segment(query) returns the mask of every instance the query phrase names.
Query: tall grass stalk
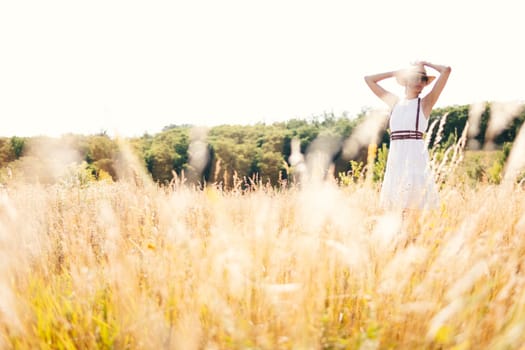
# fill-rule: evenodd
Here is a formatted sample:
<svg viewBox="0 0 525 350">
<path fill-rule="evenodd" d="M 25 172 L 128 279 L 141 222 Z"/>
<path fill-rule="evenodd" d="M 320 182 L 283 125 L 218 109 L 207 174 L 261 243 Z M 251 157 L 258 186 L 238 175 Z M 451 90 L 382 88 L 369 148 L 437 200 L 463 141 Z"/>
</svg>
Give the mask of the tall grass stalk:
<svg viewBox="0 0 525 350">
<path fill-rule="evenodd" d="M 361 181 L 342 188 L 329 181 L 284 191 L 267 186 L 252 186 L 248 190 L 225 191 L 210 185 L 202 190 L 190 189 L 180 180 L 165 188 L 132 180 L 115 183 L 91 183 L 86 186 L 65 185 L 47 186 L 14 184 L 0 193 L 0 253 L 2 261 L 0 280 L 0 347 L 18 349 L 326 349 L 451 348 L 502 349 L 517 348 L 525 342 L 525 239 L 525 195 L 519 187 L 443 185 L 440 210 L 424 213 L 409 225 L 396 213 L 386 213 L 378 207 L 378 184 Z"/>
</svg>

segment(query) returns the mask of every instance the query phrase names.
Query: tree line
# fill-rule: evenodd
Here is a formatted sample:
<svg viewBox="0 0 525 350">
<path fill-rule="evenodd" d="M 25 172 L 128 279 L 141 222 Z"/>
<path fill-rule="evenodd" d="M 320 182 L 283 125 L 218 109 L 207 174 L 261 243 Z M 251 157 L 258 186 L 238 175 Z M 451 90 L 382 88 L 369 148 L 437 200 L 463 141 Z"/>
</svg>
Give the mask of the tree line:
<svg viewBox="0 0 525 350">
<path fill-rule="evenodd" d="M 290 177 L 293 172 L 289 159 L 292 152 L 292 140 L 298 140 L 301 153 L 306 154 L 313 145 L 315 140 L 323 140 L 330 145 L 334 175 L 351 171 L 353 165 L 367 161 L 368 145 L 362 144 L 350 160 L 344 150 L 344 143 L 358 127 L 369 118 L 370 110 L 364 110 L 352 119 L 346 115 L 336 116 L 330 113 L 307 119 L 294 119 L 270 124 L 240 125 L 221 125 L 204 130 L 194 128 L 190 125 L 169 125 L 157 134 L 126 139 L 155 182 L 167 184 L 176 176 L 185 176 L 196 183 L 221 182 L 230 186 L 234 180 L 233 173 L 237 178 L 251 179 L 276 184 Z M 117 167 L 120 149 L 118 141 L 102 133 L 97 135 L 65 135 L 58 139 L 43 137 L 22 138 L 17 136 L 0 138 L 0 166 L 3 170 L 0 176 L 6 177 L 6 168 L 11 172 L 27 170 L 28 164 L 35 165 L 48 155 L 56 158 L 57 151 L 64 160 L 80 160 L 93 180 L 107 179 L 118 180 Z M 478 145 L 484 145 L 490 141 L 495 148 L 513 142 L 525 118 L 525 108 L 521 108 L 505 127 L 487 141 L 487 129 L 494 105 L 486 102 L 480 114 L 479 130 L 474 138 Z M 441 125 L 440 135 L 443 145 L 455 142 L 463 132 L 471 109 L 470 105 L 457 105 L 434 109 L 430 117 L 429 124 L 446 117 L 446 122 Z M 385 115 L 383 127 L 378 129 L 377 141 L 380 149 L 388 148 L 389 140 Z M 39 182 L 52 182 L 54 178 L 49 170 L 49 176 L 41 175 L 47 171 L 37 173 Z M 432 144 L 438 132 L 437 127 L 430 136 Z"/>
</svg>

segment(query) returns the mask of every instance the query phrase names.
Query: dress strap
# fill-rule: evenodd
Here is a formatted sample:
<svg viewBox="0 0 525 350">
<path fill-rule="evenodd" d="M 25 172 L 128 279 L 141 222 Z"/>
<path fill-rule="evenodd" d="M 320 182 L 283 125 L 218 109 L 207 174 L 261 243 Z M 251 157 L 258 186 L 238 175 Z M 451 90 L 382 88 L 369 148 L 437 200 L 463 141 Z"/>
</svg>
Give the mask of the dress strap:
<svg viewBox="0 0 525 350">
<path fill-rule="evenodd" d="M 416 117 L 416 126 L 415 130 L 418 131 L 419 121 L 420 108 L 420 104 L 421 98 L 418 98 L 417 110 Z"/>
</svg>

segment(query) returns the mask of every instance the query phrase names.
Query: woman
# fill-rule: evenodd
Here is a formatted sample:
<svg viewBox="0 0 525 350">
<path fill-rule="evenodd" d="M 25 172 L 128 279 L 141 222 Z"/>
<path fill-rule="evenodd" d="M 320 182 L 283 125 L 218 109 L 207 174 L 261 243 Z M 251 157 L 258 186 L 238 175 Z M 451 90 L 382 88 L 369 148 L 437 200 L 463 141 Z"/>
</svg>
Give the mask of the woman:
<svg viewBox="0 0 525 350">
<path fill-rule="evenodd" d="M 406 69 L 366 76 L 365 80 L 370 89 L 391 108 L 391 112 L 389 124 L 391 141 L 384 179 L 381 190 L 380 199 L 381 205 L 387 209 L 412 209 L 435 208 L 438 204 L 438 196 L 432 174 L 429 168 L 429 157 L 427 148 L 423 139 L 423 134 L 428 125 L 428 118 L 446 83 L 452 68 L 446 66 L 438 65 L 423 61 L 415 63 Z M 380 81 L 392 77 L 396 78 L 397 82 L 405 87 L 405 96 L 402 100 L 379 85 Z M 429 67 L 440 73 L 430 92 L 421 98 L 420 95 L 425 87 L 431 83 L 436 77 L 428 76 L 425 67 Z"/>
</svg>

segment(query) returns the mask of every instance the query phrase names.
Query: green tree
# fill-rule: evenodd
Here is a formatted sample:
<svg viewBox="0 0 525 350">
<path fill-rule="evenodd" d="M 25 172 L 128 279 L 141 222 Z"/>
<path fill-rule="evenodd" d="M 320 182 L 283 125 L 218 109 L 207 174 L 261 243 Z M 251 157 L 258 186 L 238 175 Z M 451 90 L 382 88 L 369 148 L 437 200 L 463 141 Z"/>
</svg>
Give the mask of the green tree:
<svg viewBox="0 0 525 350">
<path fill-rule="evenodd" d="M 163 183 L 169 182 L 173 177 L 173 170 L 180 176 L 187 166 L 189 141 L 189 127 L 174 127 L 166 129 L 157 135 L 152 139 L 148 149 L 145 150 L 144 155 L 147 169 L 151 174 L 154 180 Z"/>
<path fill-rule="evenodd" d="M 103 171 L 111 176 L 113 180 L 117 180 L 117 173 L 115 167 L 115 158 L 119 149 L 116 142 L 106 135 L 95 135 L 87 138 L 85 149 L 85 160 L 89 166 L 88 168 L 92 170 L 94 176 L 97 180 L 102 171 Z"/>
<path fill-rule="evenodd" d="M 14 159 L 19 159 L 23 154 L 26 140 L 23 138 L 15 136 L 13 136 L 10 141 L 12 153 L 14 155 Z"/>
<path fill-rule="evenodd" d="M 257 164 L 256 169 L 262 181 L 269 180 L 273 185 L 277 184 L 280 179 L 286 176 L 285 172 L 284 145 L 286 130 L 281 128 L 277 125 L 271 125 L 264 128 L 257 142 L 258 149 Z"/>
</svg>

